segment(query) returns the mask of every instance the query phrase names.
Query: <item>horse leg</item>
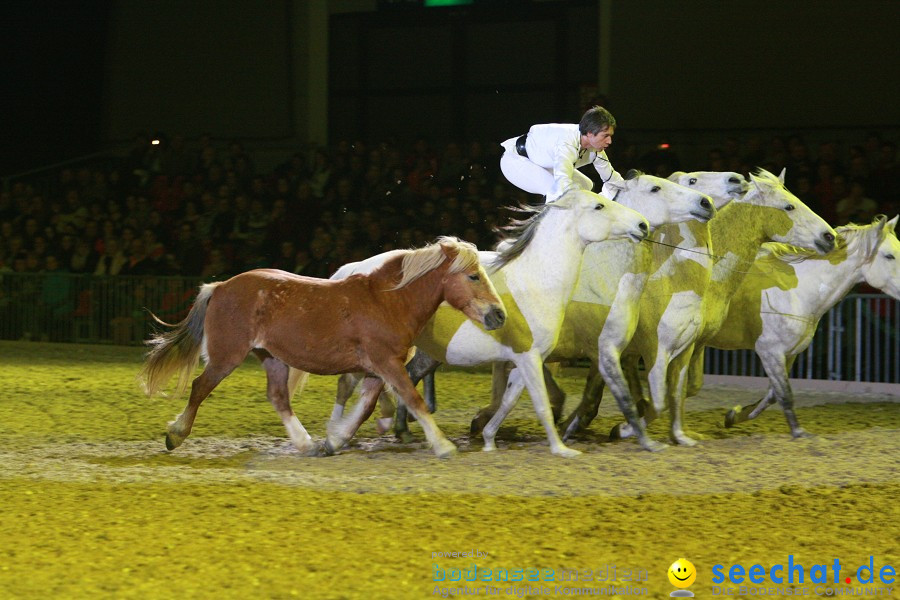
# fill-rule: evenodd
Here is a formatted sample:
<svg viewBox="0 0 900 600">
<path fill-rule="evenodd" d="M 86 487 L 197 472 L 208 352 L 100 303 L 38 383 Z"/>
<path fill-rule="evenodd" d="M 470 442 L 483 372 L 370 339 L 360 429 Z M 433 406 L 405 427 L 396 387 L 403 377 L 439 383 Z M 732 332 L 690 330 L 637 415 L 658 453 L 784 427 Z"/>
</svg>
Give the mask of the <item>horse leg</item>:
<svg viewBox="0 0 900 600">
<path fill-rule="evenodd" d="M 365 373 L 344 373 L 339 376 L 338 381 L 335 401 L 330 420 L 337 421 L 342 417 L 346 403 L 352 395 L 359 383 L 365 378 Z"/>
<path fill-rule="evenodd" d="M 372 413 L 377 399 L 384 387 L 384 381 L 378 377 L 366 375 L 363 380 L 359 399 L 348 417 L 329 421 L 327 428 L 327 435 L 323 449 L 326 454 L 331 455 L 343 447 Z"/>
<path fill-rule="evenodd" d="M 491 418 L 483 428 L 482 435 L 484 442 L 483 451 L 496 451 L 495 438 L 500 426 L 517 402 L 525 386 L 521 371 L 517 368 L 513 368 L 505 379 L 505 387 L 498 405 Z M 496 370 L 506 375 L 506 364 L 494 363 Z"/>
<path fill-rule="evenodd" d="M 605 382 L 600 374 L 595 360 L 591 360 L 589 370 L 586 379 L 581 401 L 579 405 L 562 424 L 561 429 L 564 432 L 562 438 L 565 442 L 573 435 L 585 430 L 598 414 Z"/>
<path fill-rule="evenodd" d="M 378 402 L 381 411 L 380 416 L 376 421 L 376 429 L 379 435 L 383 435 L 392 429 L 394 416 L 396 411 L 395 405 L 387 390 L 383 390 L 378 397 Z"/>
<path fill-rule="evenodd" d="M 523 356 L 523 359 L 516 362 L 516 366 L 521 370 L 523 379 L 531 397 L 536 414 L 546 432 L 552 453 L 559 456 L 572 457 L 579 455 L 580 451 L 567 447 L 562 441 L 556 429 L 552 416 L 546 385 L 543 374 L 543 363 L 542 358 L 537 352 L 530 352 Z"/>
<path fill-rule="evenodd" d="M 762 351 L 758 353 L 763 363 L 765 369 L 770 379 L 770 384 L 776 398 L 781 405 L 793 438 L 808 437 L 808 433 L 800 426 L 794 410 L 793 393 L 789 378 L 789 372 L 797 355 L 786 357 L 782 354 Z M 764 406 L 756 414 L 764 410 Z"/>
<path fill-rule="evenodd" d="M 644 426 L 648 425 L 663 409 L 666 405 L 667 391 L 667 379 L 671 357 L 669 349 L 660 345 L 657 350 L 648 375 L 648 382 L 652 401 L 645 405 L 643 420 Z M 611 430 L 609 436 L 611 440 L 624 439 L 634 435 L 634 430 L 631 424 L 626 422 L 615 425 Z M 633 369 L 629 367 L 629 389 L 641 389 L 636 364 Z"/>
<path fill-rule="evenodd" d="M 724 424 L 726 428 L 730 428 L 740 423 L 756 418 L 764 410 L 776 402 L 776 394 L 774 389 L 770 384 L 764 397 L 759 400 L 755 403 L 742 407 L 741 405 L 736 405 L 726 413 Z"/>
<path fill-rule="evenodd" d="M 552 412 L 553 414 L 554 423 L 558 423 L 562 417 L 562 414 L 566 397 L 565 393 L 559 386 L 555 379 L 559 372 L 561 367 L 560 363 L 555 363 L 555 368 L 552 369 L 545 363 L 543 367 L 544 378 Z"/>
<path fill-rule="evenodd" d="M 664 449 L 666 445 L 650 438 L 646 431 L 645 420 L 639 416 L 621 365 L 621 351 L 615 344 L 601 343 L 599 347 L 598 358 L 598 370 L 606 382 L 630 428 L 632 435 L 636 435 L 642 448 L 649 451 L 658 451 Z"/>
<path fill-rule="evenodd" d="M 672 362 L 669 367 L 670 379 L 668 390 L 667 402 L 669 406 L 670 416 L 670 439 L 679 445 L 686 446 L 695 446 L 698 442 L 683 431 L 684 407 L 687 398 L 686 389 L 690 365 L 694 359 L 694 348 L 689 348 Z M 703 348 L 696 350 L 702 354 Z"/>
<path fill-rule="evenodd" d="M 475 435 L 482 431 L 486 425 L 496 413 L 501 405 L 504 394 L 512 367 L 512 363 L 504 362 L 494 362 L 492 366 L 491 395 L 491 405 L 481 408 L 472 420 L 470 424 L 470 434 Z"/>
<path fill-rule="evenodd" d="M 391 385 L 409 411 L 419 423 L 436 456 L 440 458 L 448 457 L 456 452 L 456 447 L 450 440 L 445 437 L 428 411 L 423 399 L 416 389 L 415 385 L 402 365 L 388 364 L 382 368 L 382 372 L 379 373 L 387 383 Z M 429 372 L 433 372 L 434 368 L 439 364 L 429 358 L 434 365 Z"/>
<path fill-rule="evenodd" d="M 425 375 L 422 380 L 424 398 L 428 411 L 433 414 L 436 410 L 435 380 L 434 371 Z"/>
<path fill-rule="evenodd" d="M 414 387 L 427 375 L 434 372 L 441 363 L 433 359 L 423 351 L 417 349 L 412 359 L 407 362 L 406 367 L 408 378 Z M 408 413 L 406 405 L 401 401 L 397 406 L 396 416 L 394 420 L 394 432 L 397 438 L 406 443 L 414 441 L 407 424 Z M 402 394 L 399 398 L 403 399 Z"/>
<path fill-rule="evenodd" d="M 317 449 L 306 429 L 302 425 L 292 410 L 288 382 L 290 375 L 290 368 L 286 364 L 272 356 L 269 352 L 256 348 L 253 352 L 261 362 L 267 376 L 267 396 L 273 407 L 280 417 L 294 446 L 304 455 L 313 455 L 317 454 Z"/>
<path fill-rule="evenodd" d="M 226 377 L 239 365 L 240 361 L 221 364 L 212 361 L 206 365 L 204 370 L 192 383 L 190 396 L 186 407 L 173 421 L 168 424 L 165 443 L 167 449 L 171 451 L 180 446 L 190 433 L 199 407 L 202 402 L 222 380 Z"/>
</svg>

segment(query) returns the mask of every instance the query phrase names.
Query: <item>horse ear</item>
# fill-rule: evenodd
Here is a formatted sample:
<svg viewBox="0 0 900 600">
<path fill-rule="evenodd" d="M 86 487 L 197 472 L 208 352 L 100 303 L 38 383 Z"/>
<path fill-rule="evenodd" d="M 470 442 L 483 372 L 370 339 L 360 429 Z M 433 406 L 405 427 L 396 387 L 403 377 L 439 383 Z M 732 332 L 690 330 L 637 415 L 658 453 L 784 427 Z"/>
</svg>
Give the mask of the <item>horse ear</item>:
<svg viewBox="0 0 900 600">
<path fill-rule="evenodd" d="M 634 169 L 633 168 L 628 170 L 624 178 L 625 180 L 629 180 L 634 179 L 638 177 L 643 174 L 640 170 Z"/>
<path fill-rule="evenodd" d="M 786 168 L 783 168 L 781 172 L 778 177 L 779 181 L 783 186 L 785 182 L 785 180 Z"/>
<path fill-rule="evenodd" d="M 686 173 L 682 171 L 675 171 L 669 175 L 668 180 L 678 183 L 683 175 L 687 174 Z"/>
<path fill-rule="evenodd" d="M 896 215 L 896 216 L 888 221 L 887 220 L 886 226 L 889 231 L 894 232 L 897 224 L 898 222 L 898 218 L 900 218 L 900 215 Z"/>
<path fill-rule="evenodd" d="M 762 191 L 761 186 L 761 179 L 754 173 L 750 173 L 750 181 L 759 192 L 761 192 Z"/>
</svg>

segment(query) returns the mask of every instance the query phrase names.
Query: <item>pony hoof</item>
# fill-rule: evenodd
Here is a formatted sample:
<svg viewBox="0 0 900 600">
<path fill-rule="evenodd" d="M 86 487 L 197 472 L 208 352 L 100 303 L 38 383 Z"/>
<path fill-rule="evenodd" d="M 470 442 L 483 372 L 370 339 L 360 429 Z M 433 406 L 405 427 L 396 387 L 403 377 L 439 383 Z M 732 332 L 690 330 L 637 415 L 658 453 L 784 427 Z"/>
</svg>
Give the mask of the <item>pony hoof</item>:
<svg viewBox="0 0 900 600">
<path fill-rule="evenodd" d="M 725 428 L 730 428 L 734 426 L 736 422 L 737 415 L 741 409 L 741 405 L 737 405 L 726 413 L 724 424 Z"/>
<path fill-rule="evenodd" d="M 447 439 L 446 443 L 442 442 L 437 445 L 435 445 L 433 449 L 435 454 L 438 458 L 444 459 L 453 457 L 457 453 L 457 449 L 455 445 Z"/>
<path fill-rule="evenodd" d="M 184 438 L 177 436 L 167 432 L 165 439 L 165 444 L 168 451 L 172 451 L 178 447 L 184 442 Z"/>
<path fill-rule="evenodd" d="M 813 437 L 812 434 L 803 429 L 798 427 L 792 434 L 793 439 L 809 439 Z"/>
<path fill-rule="evenodd" d="M 578 450 L 564 446 L 552 451 L 553 454 L 564 458 L 572 458 L 578 456 L 582 454 L 582 452 Z"/>
<path fill-rule="evenodd" d="M 391 430 L 393 425 L 393 418 L 389 417 L 381 418 L 376 420 L 376 429 L 379 435 L 383 435 Z"/>
</svg>

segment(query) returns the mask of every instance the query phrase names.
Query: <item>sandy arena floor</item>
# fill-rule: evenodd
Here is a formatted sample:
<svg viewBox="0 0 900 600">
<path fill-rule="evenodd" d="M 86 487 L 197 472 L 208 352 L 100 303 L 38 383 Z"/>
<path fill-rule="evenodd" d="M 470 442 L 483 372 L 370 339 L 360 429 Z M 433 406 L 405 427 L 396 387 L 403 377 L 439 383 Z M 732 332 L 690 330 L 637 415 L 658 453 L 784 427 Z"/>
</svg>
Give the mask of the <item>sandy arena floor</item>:
<svg viewBox="0 0 900 600">
<path fill-rule="evenodd" d="M 163 428 L 182 408 L 186 398 L 145 399 L 134 382 L 142 356 L 139 348 L 0 342 L 0 540 L 0 598 L 421 598 L 464 593 L 516 597 L 589 595 L 606 590 L 664 598 L 674 589 L 666 577 L 667 566 L 683 555 L 697 567 L 696 596 L 714 596 L 713 566 L 787 564 L 789 556 L 807 568 L 840 560 L 847 573 L 868 562 L 900 571 L 900 397 L 796 392 L 800 422 L 815 437 L 793 441 L 777 406 L 754 422 L 727 430 L 721 425 L 726 408 L 758 399 L 757 391 L 709 386 L 687 405 L 687 427 L 703 440 L 696 448 L 671 447 L 660 453 L 645 453 L 634 441 L 608 442 L 605 435 L 618 420 L 610 397 L 588 434 L 571 445 L 585 454 L 569 461 L 551 456 L 526 396 L 499 432 L 499 452 L 482 453 L 480 439 L 468 438 L 468 422 L 489 394 L 489 375 L 448 370 L 438 374 L 438 424 L 461 450 L 452 460 L 437 460 L 422 442 L 404 446 L 367 423 L 350 446 L 334 457 L 308 458 L 297 455 L 264 395 L 265 375 L 250 361 L 226 380 L 202 406 L 192 436 L 174 452 L 164 450 Z M 333 398 L 334 378 L 314 377 L 294 411 L 314 437 L 322 438 Z M 536 569 L 541 582 L 483 582 L 486 571 Z M 573 408 L 583 381 L 583 370 L 567 368 L 560 379 Z M 827 587 L 846 592 L 863 588 L 858 581 L 831 583 Z M 650 428 L 655 439 L 666 440 L 665 419 Z M 479 557 L 437 557 L 437 553 L 472 551 Z M 778 593 L 785 586 L 745 584 Z M 867 589 L 888 593 L 877 579 Z M 577 573 L 577 581 L 560 581 L 563 573 Z"/>
</svg>

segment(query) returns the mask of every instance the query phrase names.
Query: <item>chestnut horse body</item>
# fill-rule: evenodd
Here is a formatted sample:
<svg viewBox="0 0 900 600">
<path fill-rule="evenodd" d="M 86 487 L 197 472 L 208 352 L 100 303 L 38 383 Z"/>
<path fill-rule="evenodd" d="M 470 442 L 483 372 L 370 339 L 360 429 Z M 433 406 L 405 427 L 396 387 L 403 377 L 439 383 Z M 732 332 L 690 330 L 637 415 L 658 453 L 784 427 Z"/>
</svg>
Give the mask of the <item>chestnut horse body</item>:
<svg viewBox="0 0 900 600">
<path fill-rule="evenodd" d="M 188 316 L 170 331 L 154 336 L 142 374 L 148 396 L 158 391 L 174 373 L 179 373 L 177 392 L 184 389 L 202 354 L 206 361 L 205 369 L 193 382 L 187 407 L 167 428 L 166 444 L 170 450 L 178 447 L 190 433 L 200 402 L 252 352 L 261 360 L 267 374 L 267 396 L 281 417 L 294 445 L 305 454 L 318 451 L 291 408 L 287 386 L 289 367 L 324 375 L 364 370 L 368 375 L 363 393 L 378 394 L 387 382 L 414 410 L 439 457 L 456 449 L 436 426 L 403 368 L 410 345 L 440 304 L 445 301 L 488 329 L 495 329 L 505 322 L 505 308 L 479 262 L 475 246 L 452 238 L 441 238 L 440 242 L 416 251 L 400 251 L 375 272 L 342 280 L 315 279 L 272 269 L 259 269 L 237 275 L 227 281 L 203 285 Z"/>
</svg>

